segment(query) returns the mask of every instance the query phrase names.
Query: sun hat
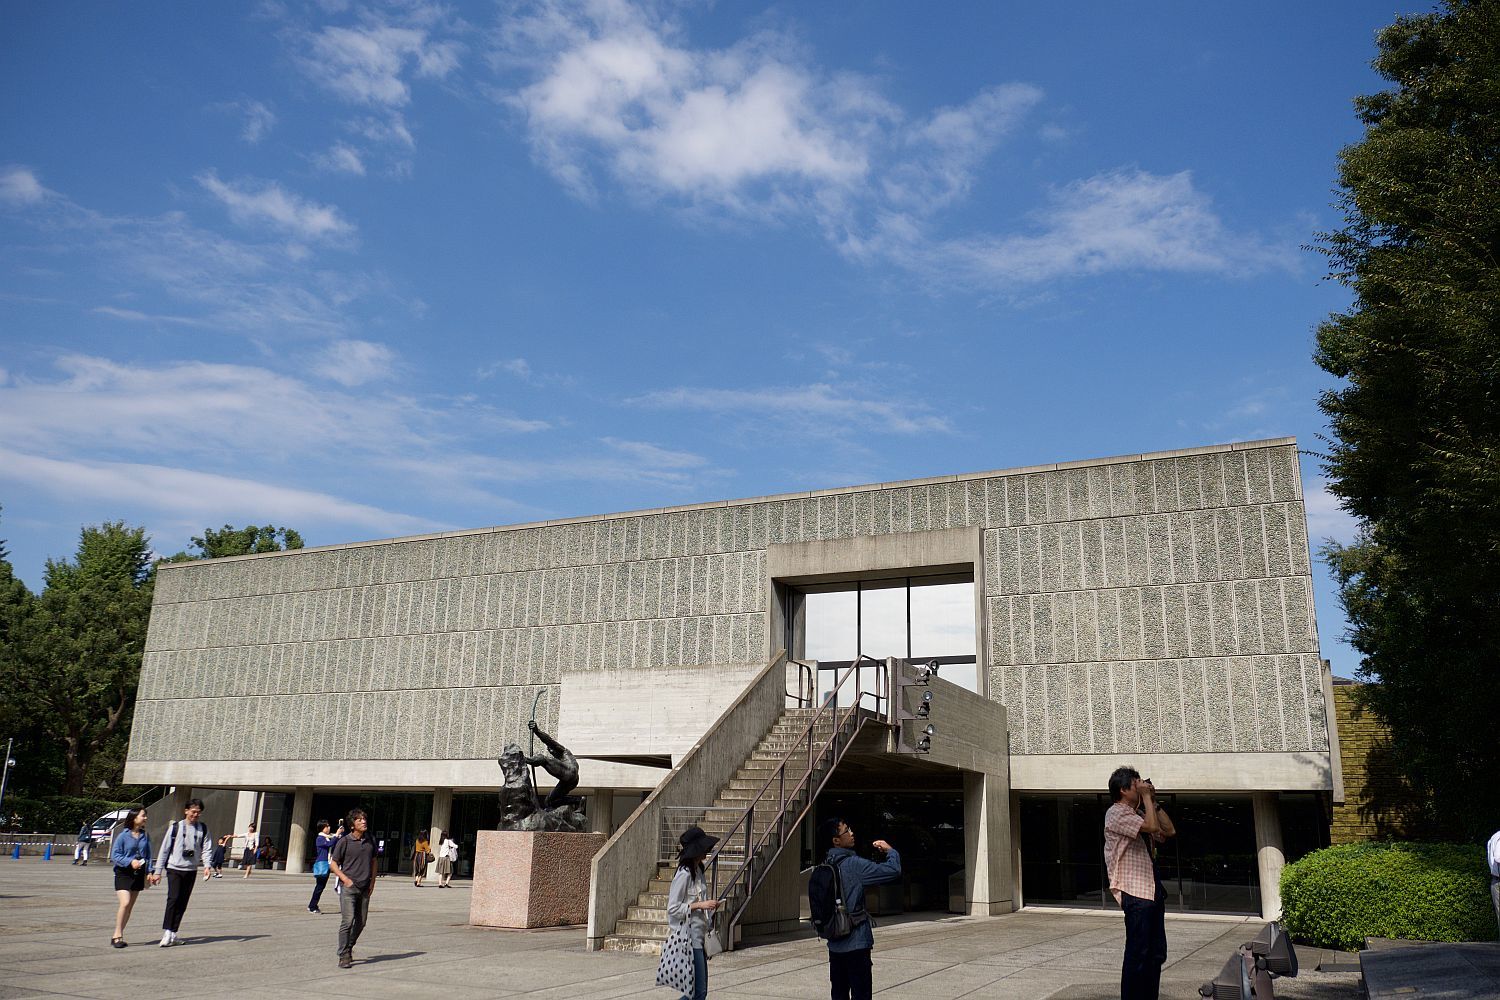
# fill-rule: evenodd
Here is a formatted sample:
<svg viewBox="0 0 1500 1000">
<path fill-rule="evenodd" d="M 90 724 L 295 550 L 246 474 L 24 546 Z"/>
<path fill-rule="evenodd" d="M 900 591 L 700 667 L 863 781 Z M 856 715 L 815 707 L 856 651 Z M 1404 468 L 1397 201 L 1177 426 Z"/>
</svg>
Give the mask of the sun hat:
<svg viewBox="0 0 1500 1000">
<path fill-rule="evenodd" d="M 718 841 L 718 838 L 708 835 L 698 825 L 693 825 L 683 832 L 679 839 L 681 847 L 679 855 L 679 862 L 701 859 L 707 855 Z"/>
</svg>

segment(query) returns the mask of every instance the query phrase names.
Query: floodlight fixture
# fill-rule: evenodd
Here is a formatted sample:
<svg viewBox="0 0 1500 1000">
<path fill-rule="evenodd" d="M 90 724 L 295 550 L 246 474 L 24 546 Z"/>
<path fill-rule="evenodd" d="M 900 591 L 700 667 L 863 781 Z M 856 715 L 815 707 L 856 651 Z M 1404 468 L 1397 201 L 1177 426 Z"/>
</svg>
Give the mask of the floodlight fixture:
<svg viewBox="0 0 1500 1000">
<path fill-rule="evenodd" d="M 940 665 L 936 659 L 932 659 L 916 667 L 917 672 L 916 683 L 924 685 L 929 684 L 931 679 L 937 676 Z"/>
<path fill-rule="evenodd" d="M 1296 977 L 1298 966 L 1295 949 L 1277 921 L 1267 924 L 1253 940 L 1242 945 L 1226 963 L 1219 975 L 1199 988 L 1200 996 L 1214 1000 L 1274 1000 L 1273 979 L 1281 977 Z"/>
<path fill-rule="evenodd" d="M 922 699 L 915 712 L 915 717 L 919 719 L 925 719 L 929 717 L 932 700 L 932 693 L 930 690 L 923 693 Z"/>
</svg>

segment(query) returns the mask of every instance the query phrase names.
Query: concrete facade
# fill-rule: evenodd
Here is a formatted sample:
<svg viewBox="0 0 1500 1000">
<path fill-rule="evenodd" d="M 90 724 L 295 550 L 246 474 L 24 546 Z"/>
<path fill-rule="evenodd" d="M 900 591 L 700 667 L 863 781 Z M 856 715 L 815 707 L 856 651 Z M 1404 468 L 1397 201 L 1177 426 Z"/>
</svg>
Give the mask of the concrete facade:
<svg viewBox="0 0 1500 1000">
<path fill-rule="evenodd" d="M 164 566 L 158 576 L 126 772 L 128 782 L 269 789 L 408 789 L 445 794 L 496 787 L 503 744 L 522 739 L 534 705 L 540 723 L 584 756 L 582 791 L 650 790 L 779 649 L 799 656 L 788 587 L 908 572 L 972 572 L 980 692 L 1006 708 L 992 748 L 1008 778 L 969 779 L 979 826 L 1009 840 L 1011 792 L 1098 791 L 1112 766 L 1131 761 L 1181 791 L 1333 791 L 1324 670 L 1318 652 L 1305 512 L 1294 439 L 1272 440 L 581 518 Z M 975 899 L 1002 899 L 1013 874 L 998 862 L 971 887 Z M 678 692 L 681 710 L 667 713 L 642 702 L 642 686 Z"/>
<path fill-rule="evenodd" d="M 260 762 L 270 785 L 306 784 L 288 762 L 359 760 L 368 780 L 408 784 L 404 770 L 380 762 L 491 760 L 523 727 L 539 690 L 545 725 L 556 726 L 563 671 L 687 667 L 713 672 L 762 665 L 773 650 L 767 548 L 778 544 L 967 528 L 982 541 L 982 653 L 994 697 L 1009 707 L 1012 754 L 1328 753 L 1302 493 L 1293 440 L 1281 440 L 1097 461 L 175 565 L 160 569 L 132 735 L 128 780 L 220 783 L 226 762 Z"/>
</svg>

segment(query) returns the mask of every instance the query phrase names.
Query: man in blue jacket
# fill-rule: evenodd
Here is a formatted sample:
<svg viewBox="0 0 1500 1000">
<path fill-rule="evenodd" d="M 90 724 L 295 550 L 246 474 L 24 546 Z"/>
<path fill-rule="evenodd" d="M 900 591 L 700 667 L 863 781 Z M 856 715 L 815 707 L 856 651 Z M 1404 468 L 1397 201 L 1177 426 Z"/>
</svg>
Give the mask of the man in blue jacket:
<svg viewBox="0 0 1500 1000">
<path fill-rule="evenodd" d="M 865 910 L 865 887 L 896 881 L 901 875 L 900 854 L 887 842 L 875 839 L 871 847 L 886 854 L 886 860 L 878 863 L 859 857 L 853 850 L 856 843 L 854 831 L 842 818 L 832 817 L 820 825 L 818 838 L 821 843 L 832 844 L 825 861 L 837 869 L 846 907 L 851 914 Z M 828 941 L 831 990 L 832 1000 L 870 1000 L 872 993 L 872 965 L 873 933 L 870 921 L 857 922 L 852 933 L 845 939 Z"/>
</svg>

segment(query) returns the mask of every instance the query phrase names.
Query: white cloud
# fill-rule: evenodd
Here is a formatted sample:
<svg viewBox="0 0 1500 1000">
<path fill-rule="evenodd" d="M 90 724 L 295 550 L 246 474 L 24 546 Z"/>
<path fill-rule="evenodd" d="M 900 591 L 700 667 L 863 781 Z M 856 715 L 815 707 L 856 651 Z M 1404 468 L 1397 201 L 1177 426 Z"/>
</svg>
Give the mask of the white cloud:
<svg viewBox="0 0 1500 1000">
<path fill-rule="evenodd" d="M 578 198 L 597 200 L 610 180 L 635 197 L 769 221 L 797 218 L 813 222 L 832 244 L 858 261 L 903 267 L 932 282 L 978 290 L 1007 289 L 1108 272 L 1148 270 L 1238 274 L 1290 265 L 1291 252 L 1229 229 L 1187 172 L 1161 175 L 1131 169 L 1105 173 L 1059 186 L 1027 227 L 954 236 L 951 209 L 971 194 L 987 157 L 1044 102 L 1040 89 L 1022 82 L 987 87 L 964 102 L 912 117 L 884 97 L 873 80 L 816 66 L 806 48 L 784 34 L 761 31 L 722 48 L 693 47 L 666 7 L 640 7 L 618 0 L 571 4 L 541 1 L 502 16 L 491 61 L 511 83 L 501 99 L 523 119 L 536 159 Z M 1045 140 L 1059 139 L 1058 129 L 1045 127 Z"/>
<path fill-rule="evenodd" d="M 265 103 L 258 101 L 243 101 L 240 106 L 245 115 L 245 120 L 241 133 L 242 140 L 251 145 L 258 144 L 274 127 L 277 121 L 275 113 Z"/>
<path fill-rule="evenodd" d="M 319 168 L 332 172 L 345 173 L 361 176 L 366 175 L 366 167 L 358 151 L 347 143 L 337 142 L 323 153 L 315 155 L 313 161 Z"/>
<path fill-rule="evenodd" d="M 343 218 L 335 207 L 318 204 L 286 191 L 274 182 L 223 182 L 211 170 L 196 177 L 202 187 L 217 198 L 229 211 L 231 218 L 244 225 L 267 225 L 301 239 L 316 241 L 336 240 L 350 236 L 355 227 Z"/>
<path fill-rule="evenodd" d="M 525 358 L 516 358 L 495 362 L 480 369 L 475 373 L 479 379 L 488 379 L 500 373 L 505 373 L 523 379 L 529 378 L 533 371 Z"/>
<path fill-rule="evenodd" d="M 151 314 L 140 311 L 107 306 L 94 307 L 92 312 L 112 318 L 133 322 L 140 322 L 186 326 L 202 328 L 208 325 L 204 320 L 189 317 L 159 314 Z"/>
<path fill-rule="evenodd" d="M 899 434 L 948 433 L 952 429 L 949 421 L 921 403 L 905 401 L 897 403 L 880 394 L 856 395 L 828 384 L 815 383 L 807 385 L 748 390 L 731 388 L 681 387 L 650 392 L 626 401 L 633 404 L 654 408 L 714 413 L 732 417 L 749 416 L 798 425 L 806 429 L 817 427 L 828 432 L 857 429 Z"/>
<path fill-rule="evenodd" d="M 546 7 L 528 18 L 506 19 L 501 38 L 502 59 L 529 64 L 535 79 L 507 98 L 526 118 L 537 155 L 561 181 L 582 195 L 592 190 L 591 161 L 596 154 L 615 177 L 628 185 L 742 209 L 766 210 L 788 195 L 810 196 L 822 188 L 840 188 L 859 181 L 868 170 L 868 152 L 862 133 L 872 121 L 893 111 L 867 87 L 853 79 L 820 75 L 800 63 L 789 41 L 769 34 L 755 36 L 727 49 L 694 51 L 669 42 L 670 28 L 623 4 L 596 4 L 591 9 Z M 750 189 L 769 180 L 779 187 L 763 194 Z"/>
<path fill-rule="evenodd" d="M 412 97 L 406 76 L 441 80 L 459 67 L 463 48 L 457 40 L 433 38 L 427 25 L 393 24 L 371 17 L 358 26 L 326 26 L 307 39 L 307 52 L 301 63 L 306 74 L 344 100 L 375 107 L 398 108 L 407 105 Z M 422 8 L 412 8 L 413 15 L 424 13 Z"/>
<path fill-rule="evenodd" d="M 882 217 L 872 237 L 849 237 L 844 248 L 856 258 L 888 260 L 941 283 L 1003 288 L 1038 284 L 1065 278 L 1131 270 L 1228 273 L 1247 273 L 1294 264 L 1290 252 L 1228 230 L 1212 208 L 1210 198 L 1196 188 L 1189 172 L 1163 176 L 1136 170 L 1102 174 L 1055 189 L 1046 208 L 1035 215 L 1031 234 L 981 235 L 949 240 L 933 238 L 921 220 L 895 212 Z"/>
<path fill-rule="evenodd" d="M 418 533 L 442 528 L 433 521 L 354 502 L 325 493 L 277 485 L 256 480 L 159 465 L 111 461 L 65 460 L 0 447 L 0 461 L 9 479 L 55 496 L 77 499 L 101 499 L 116 503 L 140 504 L 152 509 L 186 517 L 199 524 L 242 520 L 286 523 L 327 522 L 358 527 L 382 534 Z"/>
<path fill-rule="evenodd" d="M 48 193 L 31 170 L 20 166 L 7 166 L 0 169 L 0 204 L 19 206 L 33 205 L 45 199 Z"/>
<path fill-rule="evenodd" d="M 341 340 L 328 345 L 319 355 L 314 365 L 314 372 L 347 387 L 351 387 L 386 378 L 391 375 L 396 358 L 395 352 L 381 344 L 360 340 Z"/>
</svg>

